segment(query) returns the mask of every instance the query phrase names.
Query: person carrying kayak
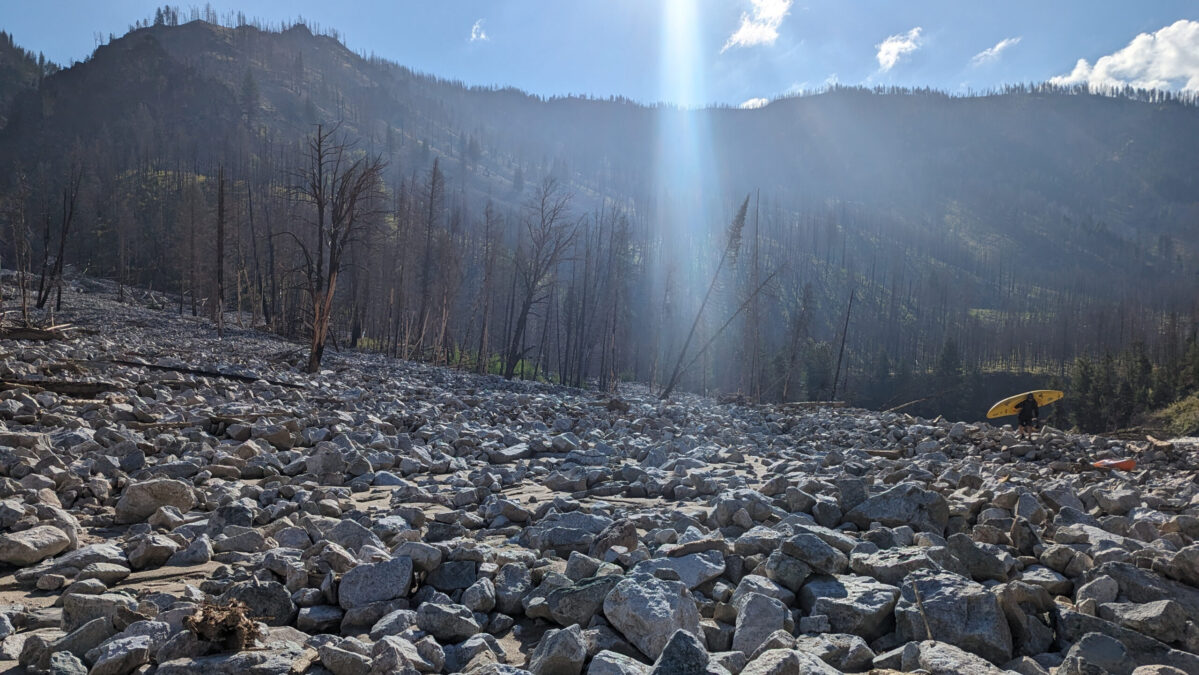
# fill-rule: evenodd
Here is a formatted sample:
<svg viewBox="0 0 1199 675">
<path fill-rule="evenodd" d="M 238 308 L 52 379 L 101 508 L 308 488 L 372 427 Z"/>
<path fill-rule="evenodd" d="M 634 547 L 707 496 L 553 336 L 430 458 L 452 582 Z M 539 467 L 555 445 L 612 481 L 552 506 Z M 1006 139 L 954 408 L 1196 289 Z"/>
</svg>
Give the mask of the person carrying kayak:
<svg viewBox="0 0 1199 675">
<path fill-rule="evenodd" d="M 1019 435 L 1023 438 L 1031 439 L 1032 432 L 1037 430 L 1039 426 L 1039 411 L 1037 402 L 1033 394 L 1029 393 L 1025 399 L 1014 406 L 1020 411 L 1018 415 L 1019 425 Z"/>
</svg>

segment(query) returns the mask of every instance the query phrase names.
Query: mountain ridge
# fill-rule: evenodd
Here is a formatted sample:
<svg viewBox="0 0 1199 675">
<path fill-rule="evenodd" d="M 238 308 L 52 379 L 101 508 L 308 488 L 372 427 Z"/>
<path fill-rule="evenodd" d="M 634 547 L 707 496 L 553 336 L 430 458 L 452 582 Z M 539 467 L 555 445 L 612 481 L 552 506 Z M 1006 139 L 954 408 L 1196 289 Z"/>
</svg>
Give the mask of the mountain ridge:
<svg viewBox="0 0 1199 675">
<path fill-rule="evenodd" d="M 678 248 L 692 252 L 679 272 L 684 287 L 698 287 L 710 266 L 700 251 L 714 242 L 742 195 L 761 190 L 764 265 L 787 264 L 786 288 L 771 301 L 785 315 L 782 296 L 814 287 L 811 337 L 815 342 L 836 340 L 845 298 L 858 287 L 860 312 L 849 347 L 851 368 L 867 371 L 877 351 L 928 365 L 947 339 L 956 338 L 970 367 L 1041 367 L 1048 359 L 1060 371 L 1073 355 L 1117 351 L 1140 338 L 1161 357 L 1170 349 L 1156 329 L 1170 314 L 1181 314 L 1175 339 L 1194 331 L 1193 282 L 1199 251 L 1191 235 L 1199 209 L 1199 109 L 1187 101 L 1152 93 L 1104 96 L 1044 87 L 1019 87 L 978 97 L 954 97 L 938 92 L 835 88 L 821 94 L 781 99 L 755 111 L 721 107 L 688 112 L 616 99 L 541 98 L 509 88 L 468 87 L 350 51 L 332 36 L 316 35 L 301 24 L 276 32 L 196 22 L 136 29 L 19 97 L 10 122 L 0 132 L 0 150 L 61 174 L 76 140 L 105 161 L 110 176 L 139 166 L 214 175 L 217 164 L 235 165 L 251 181 L 257 164 L 279 167 L 316 122 L 336 123 L 364 151 L 381 153 L 391 164 L 387 180 L 395 197 L 415 194 L 435 157 L 447 175 L 449 212 L 461 212 L 463 233 L 476 237 L 485 202 L 518 221 L 533 183 L 554 175 L 572 190 L 577 214 L 626 213 L 649 258 L 636 291 L 642 298 L 662 297 L 660 273 L 674 263 L 663 257 L 672 205 L 692 200 L 705 222 L 687 224 Z M 683 195 L 664 192 L 657 176 L 681 170 L 688 158 L 659 138 L 662 126 L 677 123 L 706 128 L 711 139 L 695 141 L 711 158 L 706 189 Z M 139 261 L 132 282 L 168 287 L 182 277 Z M 95 266 L 112 268 L 111 258 L 81 242 L 77 250 Z M 676 322 L 698 302 L 685 295 Z M 647 303 L 639 316 L 657 312 Z"/>
</svg>

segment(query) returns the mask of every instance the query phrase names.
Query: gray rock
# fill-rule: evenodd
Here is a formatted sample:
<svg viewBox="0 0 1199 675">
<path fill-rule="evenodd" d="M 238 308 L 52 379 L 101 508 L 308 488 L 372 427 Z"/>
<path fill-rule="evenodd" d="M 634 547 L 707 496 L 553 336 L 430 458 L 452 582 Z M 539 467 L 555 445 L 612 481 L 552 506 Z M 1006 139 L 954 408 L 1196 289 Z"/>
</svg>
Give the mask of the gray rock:
<svg viewBox="0 0 1199 675">
<path fill-rule="evenodd" d="M 1102 618 L 1166 643 L 1180 642 L 1185 636 L 1186 613 L 1180 605 L 1172 600 L 1159 600 L 1146 603 L 1106 603 L 1099 606 L 1099 614 Z"/>
<path fill-rule="evenodd" d="M 853 553 L 850 559 L 850 566 L 856 574 L 870 577 L 889 585 L 898 585 L 910 573 L 918 569 L 938 569 L 942 566 L 929 555 L 929 549 L 921 547 L 899 547 L 886 549 L 871 553 Z"/>
<path fill-rule="evenodd" d="M 297 609 L 291 595 L 283 585 L 273 581 L 261 582 L 256 580 L 236 583 L 227 588 L 220 596 L 220 602 L 225 603 L 236 600 L 245 603 L 251 616 L 264 622 L 269 626 L 282 626 L 290 624 L 296 617 Z"/>
<path fill-rule="evenodd" d="M 745 666 L 741 671 L 740 675 L 841 675 L 839 671 L 825 663 L 815 656 L 795 649 L 775 649 L 766 651 Z"/>
<path fill-rule="evenodd" d="M 677 557 L 655 558 L 641 562 L 632 571 L 638 573 L 652 574 L 662 569 L 669 569 L 675 571 L 680 579 L 689 589 L 693 589 L 720 576 L 725 570 L 725 562 L 724 557 L 719 551 L 707 551 Z"/>
<path fill-rule="evenodd" d="M 1079 587 L 1075 595 L 1076 604 L 1088 600 L 1093 600 L 1100 605 L 1116 601 L 1119 592 L 1119 584 L 1112 577 L 1105 575 L 1100 575 Z"/>
<path fill-rule="evenodd" d="M 121 581 L 126 578 L 131 574 L 131 570 L 126 566 L 109 563 L 91 563 L 82 569 L 76 578 L 79 581 L 90 579 L 98 579 L 107 586 L 111 586 Z"/>
<path fill-rule="evenodd" d="M 631 657 L 612 651 L 605 650 L 599 652 L 591 661 L 588 668 L 588 675 L 646 675 L 650 673 L 651 667 L 638 661 Z"/>
<path fill-rule="evenodd" d="M 501 567 L 497 574 L 495 582 L 496 600 L 497 609 L 502 613 L 513 615 L 524 612 L 521 601 L 524 597 L 533 587 L 531 573 L 527 567 L 519 563 L 509 563 Z"/>
<path fill-rule="evenodd" d="M 129 554 L 128 562 L 133 569 L 142 569 L 161 566 L 167 562 L 179 548 L 178 543 L 169 537 L 162 535 L 150 535 L 141 539 Z"/>
<path fill-rule="evenodd" d="M 900 589 L 871 579 L 849 575 L 833 576 L 820 575 L 812 577 L 799 593 L 799 606 L 808 614 L 827 615 L 833 632 L 856 634 L 871 642 L 889 632 L 894 624 L 893 613 L 900 595 Z"/>
<path fill-rule="evenodd" d="M 154 513 L 160 507 L 166 505 L 173 506 L 184 512 L 190 511 L 197 504 L 192 486 L 180 480 L 168 479 L 155 479 L 128 484 L 117 503 L 115 521 L 120 524 L 142 522 Z"/>
<path fill-rule="evenodd" d="M 23 531 L 6 533 L 0 536 L 0 562 L 10 565 L 21 567 L 30 566 L 67 549 L 71 544 L 71 540 L 67 533 L 57 527 L 50 525 L 41 525 Z"/>
<path fill-rule="evenodd" d="M 672 635 L 650 671 L 654 675 L 695 675 L 723 673 L 727 672 L 721 667 L 710 663 L 710 658 L 702 641 L 695 635 L 684 630 L 677 630 Z"/>
<path fill-rule="evenodd" d="M 982 548 L 968 536 L 961 533 L 950 535 L 947 541 L 949 550 L 965 567 L 970 577 L 977 581 L 993 580 L 1002 582 L 1007 581 L 1011 573 L 1014 563 L 1010 556 Z"/>
<path fill-rule="evenodd" d="M 751 656 L 773 631 L 782 629 L 788 614 L 787 609 L 779 600 L 756 593 L 750 593 L 740 599 L 737 608 L 737 617 L 732 649 Z"/>
<path fill-rule="evenodd" d="M 547 631 L 538 643 L 529 659 L 527 669 L 535 675 L 577 675 L 581 672 L 587 653 L 580 627 L 576 624 L 564 629 Z"/>
<path fill-rule="evenodd" d="M 631 643 L 647 656 L 657 659 L 672 634 L 677 630 L 685 630 L 695 635 L 701 635 L 699 611 L 689 590 L 681 582 L 665 581 L 648 575 L 636 574 L 624 578 L 613 588 L 604 601 L 603 608 L 605 618 Z"/>
<path fill-rule="evenodd" d="M 426 581 L 430 585 L 440 591 L 447 592 L 466 589 L 476 581 L 476 564 L 472 561 L 451 561 L 442 563 L 428 574 Z"/>
<path fill-rule="evenodd" d="M 904 670 L 923 669 L 931 675 L 960 675 L 967 672 L 973 675 L 1004 675 L 1005 671 L 993 665 L 985 659 L 950 644 L 936 641 L 926 640 L 918 644 L 916 663 L 908 663 L 906 659 L 902 666 Z"/>
<path fill-rule="evenodd" d="M 785 554 L 806 564 L 819 574 L 833 575 L 845 572 L 849 565 L 849 560 L 842 552 L 836 549 L 815 535 L 807 533 L 800 533 L 783 541 L 781 551 Z"/>
<path fill-rule="evenodd" d="M 427 602 L 420 605 L 416 615 L 417 626 L 422 630 L 432 634 L 440 643 L 452 643 L 462 641 L 482 631 L 469 609 L 461 605 L 441 605 Z"/>
<path fill-rule="evenodd" d="M 88 675 L 88 670 L 76 655 L 65 651 L 61 651 L 51 654 L 49 661 L 49 675 Z"/>
<path fill-rule="evenodd" d="M 376 672 L 404 672 L 413 670 L 424 673 L 439 672 L 444 664 L 444 655 L 440 665 L 428 659 L 423 655 L 417 645 L 406 639 L 396 636 L 385 636 L 376 642 L 371 651 L 372 665 Z"/>
<path fill-rule="evenodd" d="M 205 564 L 211 561 L 214 554 L 213 545 L 207 534 L 200 534 L 184 549 L 176 552 L 167 560 L 167 564 L 178 566 L 192 566 Z"/>
<path fill-rule="evenodd" d="M 105 618 L 110 620 L 117 612 L 118 606 L 131 610 L 135 609 L 137 603 L 130 597 L 122 593 L 102 593 L 95 595 L 70 594 L 63 596 L 62 629 L 68 631 L 74 631 L 88 622 L 98 618 Z"/>
<path fill-rule="evenodd" d="M 145 635 L 115 638 L 98 647 L 87 655 L 93 663 L 88 675 L 125 675 L 141 665 L 149 663 L 154 644 L 151 636 Z"/>
<path fill-rule="evenodd" d="M 1112 637 L 1120 642 L 1137 665 L 1147 665 L 1162 664 L 1178 668 L 1186 672 L 1199 672 L 1199 656 L 1180 650 L 1172 649 L 1163 643 L 1138 632 L 1101 619 L 1059 607 L 1054 615 L 1054 629 L 1059 641 L 1064 645 L 1079 641 L 1088 633 L 1096 632 Z"/>
<path fill-rule="evenodd" d="M 577 625 L 588 626 L 595 615 L 602 611 L 605 599 L 611 591 L 621 580 L 620 576 L 610 575 L 583 580 L 576 584 L 553 590 L 546 597 L 546 604 L 554 621 L 563 626 Z"/>
<path fill-rule="evenodd" d="M 292 667 L 303 651 L 303 647 L 296 643 L 283 642 L 267 644 L 267 649 L 200 657 L 176 659 L 159 664 L 156 675 L 195 675 L 200 672 L 206 675 L 288 675 L 293 672 Z"/>
<path fill-rule="evenodd" d="M 948 643 L 979 655 L 995 664 L 1004 664 L 1012 659 L 1012 639 L 1007 620 L 995 595 L 981 585 L 956 574 L 920 570 L 910 574 L 902 586 L 902 596 L 895 610 L 898 633 L 907 640 L 926 639 L 930 632 L 934 640 Z"/>
<path fill-rule="evenodd" d="M 481 578 L 465 590 L 462 595 L 462 603 L 474 612 L 481 612 L 486 613 L 492 611 L 496 605 L 496 593 L 494 584 L 490 578 Z"/>
<path fill-rule="evenodd" d="M 340 607 L 347 610 L 373 603 L 406 597 L 412 582 L 413 567 L 412 560 L 407 557 L 401 556 L 385 562 L 358 565 L 346 573 L 342 578 L 338 587 L 338 603 Z"/>
<path fill-rule="evenodd" d="M 803 584 L 812 573 L 812 569 L 805 563 L 785 554 L 779 549 L 770 554 L 764 565 L 765 576 L 793 593 L 798 593 Z"/>
<path fill-rule="evenodd" d="M 875 657 L 874 653 L 863 638 L 854 635 L 835 633 L 816 635 L 802 635 L 796 638 L 796 649 L 816 656 L 829 665 L 839 670 L 847 672 L 860 672 L 870 668 Z"/>
<path fill-rule="evenodd" d="M 310 607 L 300 608 L 296 621 L 296 627 L 300 630 L 310 633 L 337 633 L 345 613 L 340 607 L 329 605 L 318 605 Z"/>
<path fill-rule="evenodd" d="M 949 519 L 949 508 L 945 498 L 938 493 L 922 489 L 912 483 L 903 483 L 868 499 L 852 509 L 845 516 L 845 520 L 854 524 L 861 529 L 867 529 L 874 521 L 888 527 L 908 525 L 918 530 L 942 534 Z"/>
<path fill-rule="evenodd" d="M 371 661 L 367 656 L 337 647 L 331 644 L 323 644 L 318 647 L 318 652 L 322 665 L 335 675 L 368 675 L 371 670 Z"/>
<path fill-rule="evenodd" d="M 1118 640 L 1100 633 L 1088 633 L 1075 643 L 1066 654 L 1066 658 L 1056 672 L 1059 675 L 1090 675 L 1094 673 L 1110 673 L 1114 675 L 1124 675 L 1131 672 L 1136 665 L 1129 657 L 1126 649 Z"/>
</svg>

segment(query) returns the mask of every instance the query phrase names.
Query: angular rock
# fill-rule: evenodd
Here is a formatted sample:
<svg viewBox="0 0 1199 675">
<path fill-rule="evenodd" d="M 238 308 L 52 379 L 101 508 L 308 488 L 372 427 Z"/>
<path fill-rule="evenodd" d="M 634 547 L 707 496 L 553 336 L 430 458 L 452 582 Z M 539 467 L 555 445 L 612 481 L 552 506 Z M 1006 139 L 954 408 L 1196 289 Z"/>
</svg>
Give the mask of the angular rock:
<svg viewBox="0 0 1199 675">
<path fill-rule="evenodd" d="M 799 593 L 799 605 L 808 615 L 827 615 L 833 632 L 856 634 L 871 642 L 889 632 L 894 624 L 893 613 L 900 595 L 900 589 L 871 579 L 849 575 L 835 576 L 820 575 L 812 577 Z"/>
<path fill-rule="evenodd" d="M 24 567 L 38 563 L 67 549 L 71 544 L 71 538 L 57 526 L 41 525 L 27 530 L 0 535 L 0 562 L 10 565 Z"/>
<path fill-rule="evenodd" d="M 413 568 L 412 559 L 402 556 L 385 562 L 358 565 L 345 574 L 338 585 L 338 603 L 342 609 L 347 610 L 373 603 L 406 597 L 412 582 Z"/>
<path fill-rule="evenodd" d="M 981 656 L 994 664 L 1004 664 L 1012 659 L 1012 640 L 1008 623 L 995 595 L 981 585 L 956 574 L 919 570 L 909 575 L 902 585 L 902 595 L 895 611 L 898 633 L 907 640 L 926 639 L 930 632 L 934 640 L 945 642 Z"/>
<path fill-rule="evenodd" d="M 890 528 L 908 524 L 917 530 L 938 533 L 942 533 L 949 520 L 949 508 L 945 498 L 938 493 L 922 489 L 916 485 L 909 483 L 903 483 L 870 498 L 850 510 L 845 516 L 845 520 L 854 524 L 864 531 L 875 521 Z"/>
<path fill-rule="evenodd" d="M 166 505 L 173 506 L 184 512 L 190 511 L 197 504 L 192 486 L 180 480 L 168 479 L 156 479 L 128 484 L 117 503 L 115 520 L 118 524 L 143 522 L 159 508 Z"/>
<path fill-rule="evenodd" d="M 577 675 L 581 673 L 587 653 L 580 627 L 576 624 L 564 629 L 547 631 L 541 638 L 529 659 L 527 669 L 535 675 Z"/>
<path fill-rule="evenodd" d="M 680 582 L 666 581 L 644 574 L 626 576 L 610 591 L 603 604 L 604 616 L 627 640 L 648 656 L 656 659 L 676 630 L 685 630 L 697 636 L 701 635 L 699 611 L 689 590 Z"/>
</svg>

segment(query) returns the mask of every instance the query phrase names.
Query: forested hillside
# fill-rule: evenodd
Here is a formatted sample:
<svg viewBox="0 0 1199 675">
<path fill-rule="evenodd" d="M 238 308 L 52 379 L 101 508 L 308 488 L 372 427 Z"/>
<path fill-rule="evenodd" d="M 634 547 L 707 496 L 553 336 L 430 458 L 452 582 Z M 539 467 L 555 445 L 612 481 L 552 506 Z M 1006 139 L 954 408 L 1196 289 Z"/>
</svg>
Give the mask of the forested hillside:
<svg viewBox="0 0 1199 675">
<path fill-rule="evenodd" d="M 0 100 L 13 95 L 0 136 L 3 176 L 3 262 L 33 272 L 32 302 L 49 302 L 67 267 L 172 294 L 181 312 L 215 314 L 220 306 L 287 336 L 308 341 L 327 315 L 330 348 L 356 347 L 504 374 L 606 388 L 619 377 L 665 385 L 694 324 L 680 385 L 774 401 L 836 397 L 884 409 L 922 398 L 910 411 L 977 420 L 991 401 L 1021 389 L 1066 383 L 1072 372 L 1110 356 L 1113 378 L 1145 377 L 1132 407 L 1166 403 L 1197 386 L 1199 297 L 1199 107 L 1159 91 L 1108 97 L 1035 85 L 965 99 L 930 91 L 839 89 L 775 101 L 763 108 L 683 111 L 620 100 L 542 99 L 509 89 L 471 89 L 348 50 L 335 38 L 295 25 L 279 31 L 179 19 L 168 11 L 157 22 L 100 46 L 88 60 L 40 79 L 3 78 Z M 1110 427 L 1079 399 L 1068 423 Z M 662 180 L 701 171 L 696 182 Z"/>
<path fill-rule="evenodd" d="M 43 54 L 36 55 L 21 48 L 14 41 L 12 35 L 0 30 L 0 128 L 7 122 L 6 117 L 10 104 L 18 93 L 35 88 L 42 77 L 57 71 L 58 66 L 46 60 Z"/>
</svg>

